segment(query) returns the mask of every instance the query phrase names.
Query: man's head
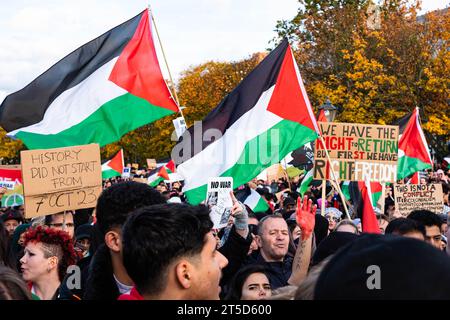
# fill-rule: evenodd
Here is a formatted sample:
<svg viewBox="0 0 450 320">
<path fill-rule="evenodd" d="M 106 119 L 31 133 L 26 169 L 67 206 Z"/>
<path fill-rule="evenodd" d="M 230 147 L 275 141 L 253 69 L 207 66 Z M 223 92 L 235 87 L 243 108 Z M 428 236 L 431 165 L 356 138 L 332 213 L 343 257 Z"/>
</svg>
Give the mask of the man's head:
<svg viewBox="0 0 450 320">
<path fill-rule="evenodd" d="M 68 233 L 71 239 L 73 239 L 75 230 L 75 227 L 73 213 L 72 211 L 65 211 L 67 212 L 55 213 L 57 214 L 47 215 L 45 218 L 45 225 L 47 226 L 55 229 L 64 231 Z"/>
<path fill-rule="evenodd" d="M 423 225 L 412 219 L 404 218 L 396 218 L 389 223 L 385 230 L 385 234 L 391 234 L 414 238 L 421 240 L 425 240 L 426 233 Z"/>
<path fill-rule="evenodd" d="M 439 249 L 441 248 L 441 220 L 438 215 L 430 211 L 426 210 L 416 210 L 411 212 L 408 218 L 416 221 L 425 226 L 425 241 L 429 243 L 435 247 Z"/>
<path fill-rule="evenodd" d="M 270 215 L 263 218 L 259 221 L 258 230 L 257 243 L 260 248 L 262 256 L 267 262 L 276 261 L 283 261 L 284 257 L 288 253 L 289 239 L 289 230 L 286 222 L 282 216 L 274 215 Z"/>
<path fill-rule="evenodd" d="M 132 211 L 145 206 L 164 203 L 166 202 L 165 198 L 158 192 L 149 186 L 145 184 L 132 181 L 117 183 L 103 191 L 98 200 L 96 210 L 97 226 L 104 236 L 105 244 L 114 252 L 119 253 L 121 250 L 121 228 L 125 222 L 128 216 Z"/>
<path fill-rule="evenodd" d="M 8 233 L 9 236 L 12 236 L 14 232 L 17 227 L 18 226 L 23 223 L 23 217 L 21 213 L 17 210 L 11 208 L 7 208 L 1 217 L 4 224 L 5 228 Z"/>
<path fill-rule="evenodd" d="M 380 230 L 381 233 L 384 234 L 387 226 L 388 226 L 389 222 L 389 218 L 386 215 L 382 214 L 378 217 L 378 222 Z"/>
<path fill-rule="evenodd" d="M 221 270 L 228 264 L 227 260 L 217 249 L 217 242 L 211 230 L 213 226 L 207 208 L 203 206 L 193 206 L 182 204 L 161 204 L 142 208 L 135 211 L 129 218 L 123 228 L 123 261 L 127 272 L 133 281 L 138 291 L 144 298 L 169 299 L 193 299 L 200 300 L 219 299 Z"/>
</svg>

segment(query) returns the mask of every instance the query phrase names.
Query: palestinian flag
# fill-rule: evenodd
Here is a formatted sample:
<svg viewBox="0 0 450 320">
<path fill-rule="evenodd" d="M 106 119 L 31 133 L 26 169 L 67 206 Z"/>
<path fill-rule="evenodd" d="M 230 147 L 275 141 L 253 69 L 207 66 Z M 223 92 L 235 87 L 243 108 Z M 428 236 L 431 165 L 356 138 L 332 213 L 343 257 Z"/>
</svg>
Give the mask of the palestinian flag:
<svg viewBox="0 0 450 320">
<path fill-rule="evenodd" d="M 253 212 L 265 212 L 269 209 L 269 205 L 268 204 L 261 196 L 258 192 L 252 189 L 250 189 L 250 194 L 245 200 L 243 203 L 249 207 Z"/>
<path fill-rule="evenodd" d="M 342 183 L 341 188 L 342 191 L 347 200 L 352 200 L 355 207 L 358 207 L 362 200 L 362 196 L 361 192 L 365 185 L 365 183 L 361 181 L 357 182 L 354 181 L 350 182 L 347 181 Z M 376 207 L 379 200 L 382 194 L 382 184 L 378 182 L 370 182 L 370 191 L 371 203 Z"/>
<path fill-rule="evenodd" d="M 0 108 L 0 125 L 8 132 L 8 136 L 22 140 L 29 149 L 44 149 L 93 143 L 98 143 L 102 146 L 117 141 L 126 133 L 137 128 L 178 111 L 178 107 L 172 98 L 161 72 L 152 38 L 151 28 L 147 9 L 130 20 L 116 27 L 72 52 L 21 90 L 6 97 Z"/>
<path fill-rule="evenodd" d="M 399 146 L 398 150 L 399 152 L 398 167 L 397 178 L 402 179 L 418 171 L 433 167 L 432 166 L 432 162 L 427 143 L 423 132 L 421 128 L 419 116 L 419 109 L 415 108 L 411 115 L 406 116 L 399 120 L 398 124 L 400 129 Z"/>
<path fill-rule="evenodd" d="M 157 172 L 153 174 L 148 178 L 148 182 L 150 186 L 155 187 L 161 182 L 165 180 L 170 180 L 169 174 L 174 173 L 175 173 L 175 164 L 173 160 L 170 160 L 168 163 L 162 166 L 158 169 L 157 168 Z"/>
<path fill-rule="evenodd" d="M 107 179 L 118 176 L 121 176 L 123 171 L 124 166 L 124 162 L 123 149 L 121 149 L 113 158 L 103 164 L 102 165 L 102 179 Z"/>
<path fill-rule="evenodd" d="M 445 167 L 448 169 L 450 169 L 450 156 L 448 156 L 443 159 L 445 162 L 447 166 Z"/>
<path fill-rule="evenodd" d="M 177 170 L 185 179 L 184 191 L 190 204 L 197 204 L 203 201 L 206 196 L 208 178 L 217 177 L 232 177 L 236 188 L 256 177 L 261 171 L 283 159 L 288 153 L 317 138 L 318 127 L 297 66 L 286 38 L 213 110 L 209 113 L 202 123 L 187 130 L 172 151 L 172 157 L 178 165 Z M 195 137 L 205 137 L 199 147 Z M 217 138 L 211 138 L 211 133 Z"/>
<path fill-rule="evenodd" d="M 302 181 L 297 191 L 297 192 L 301 194 L 302 198 L 308 189 L 310 185 L 313 180 L 313 173 L 314 169 L 313 168 L 307 172 Z"/>
<path fill-rule="evenodd" d="M 369 182 L 364 182 L 361 191 L 363 204 L 362 215 L 361 224 L 362 222 L 362 231 L 366 233 L 374 233 L 379 234 L 381 233 L 377 219 L 374 210 L 371 195 L 371 186 Z"/>
</svg>

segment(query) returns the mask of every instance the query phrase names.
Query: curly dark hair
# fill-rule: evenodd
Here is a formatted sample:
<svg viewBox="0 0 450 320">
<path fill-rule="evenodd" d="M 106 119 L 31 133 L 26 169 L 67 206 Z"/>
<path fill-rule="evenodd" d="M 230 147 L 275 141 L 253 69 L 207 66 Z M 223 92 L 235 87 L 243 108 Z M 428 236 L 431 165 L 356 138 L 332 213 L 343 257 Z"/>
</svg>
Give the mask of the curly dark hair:
<svg viewBox="0 0 450 320">
<path fill-rule="evenodd" d="M 33 243 L 41 243 L 44 253 L 44 257 L 47 258 L 54 256 L 58 257 L 58 273 L 60 282 L 64 279 L 68 267 L 75 264 L 77 260 L 77 257 L 72 240 L 67 232 L 41 226 L 29 229 L 25 234 L 24 247 L 30 242 Z"/>
</svg>

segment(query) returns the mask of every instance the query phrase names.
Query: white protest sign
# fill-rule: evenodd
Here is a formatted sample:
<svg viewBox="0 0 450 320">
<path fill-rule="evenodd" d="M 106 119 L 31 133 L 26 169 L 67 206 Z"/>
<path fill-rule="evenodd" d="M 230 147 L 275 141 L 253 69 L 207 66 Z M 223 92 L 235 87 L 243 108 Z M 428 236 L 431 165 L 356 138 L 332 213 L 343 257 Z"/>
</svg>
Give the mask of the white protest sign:
<svg viewBox="0 0 450 320">
<path fill-rule="evenodd" d="M 178 117 L 172 121 L 174 125 L 177 136 L 178 140 L 186 130 L 187 128 L 185 121 L 183 117 Z"/>
<path fill-rule="evenodd" d="M 208 186 L 207 191 L 206 204 L 210 209 L 210 216 L 212 221 L 214 225 L 213 228 L 218 229 L 225 227 L 227 224 L 231 213 L 231 209 L 233 205 L 230 193 L 233 189 L 233 177 L 218 177 L 216 178 L 212 178 L 208 180 Z"/>
<path fill-rule="evenodd" d="M 122 177 L 125 178 L 129 178 L 131 173 L 131 167 L 125 167 L 123 168 Z"/>
</svg>

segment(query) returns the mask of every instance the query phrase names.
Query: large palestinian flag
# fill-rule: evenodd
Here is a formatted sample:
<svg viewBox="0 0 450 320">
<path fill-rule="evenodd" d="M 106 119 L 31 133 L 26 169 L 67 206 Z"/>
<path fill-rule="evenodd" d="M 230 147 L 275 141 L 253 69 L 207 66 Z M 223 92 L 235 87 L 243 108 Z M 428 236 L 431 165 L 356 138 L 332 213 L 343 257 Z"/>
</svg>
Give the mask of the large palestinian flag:
<svg viewBox="0 0 450 320">
<path fill-rule="evenodd" d="M 121 149 L 114 157 L 102 164 L 102 179 L 107 179 L 118 176 L 121 176 L 123 171 L 124 166 L 124 162 L 123 149 Z"/>
<path fill-rule="evenodd" d="M 419 109 L 417 107 L 411 114 L 404 117 L 398 121 L 400 131 L 399 144 L 399 149 L 398 147 L 399 154 L 397 178 L 401 179 L 419 171 L 432 167 L 432 162 L 427 143 L 423 132 L 421 128 L 419 116 Z"/>
<path fill-rule="evenodd" d="M 184 177 L 185 185 L 183 190 L 191 204 L 197 204 L 205 199 L 208 179 L 214 177 L 233 177 L 235 188 L 249 181 L 266 168 L 277 163 L 293 150 L 317 138 L 318 127 L 301 78 L 298 68 L 287 40 L 285 40 L 275 49 L 205 118 L 201 124 L 188 129 L 173 150 L 172 157 L 178 165 L 176 170 Z"/>
<path fill-rule="evenodd" d="M 109 31 L 72 52 L 21 90 L 6 97 L 0 108 L 0 125 L 8 132 L 8 136 L 21 139 L 29 149 L 50 148 L 93 143 L 98 143 L 102 146 L 120 139 L 122 135 L 139 127 L 176 112 L 178 109 L 162 76 L 152 38 L 151 27 L 147 9 L 135 17 Z"/>
</svg>

